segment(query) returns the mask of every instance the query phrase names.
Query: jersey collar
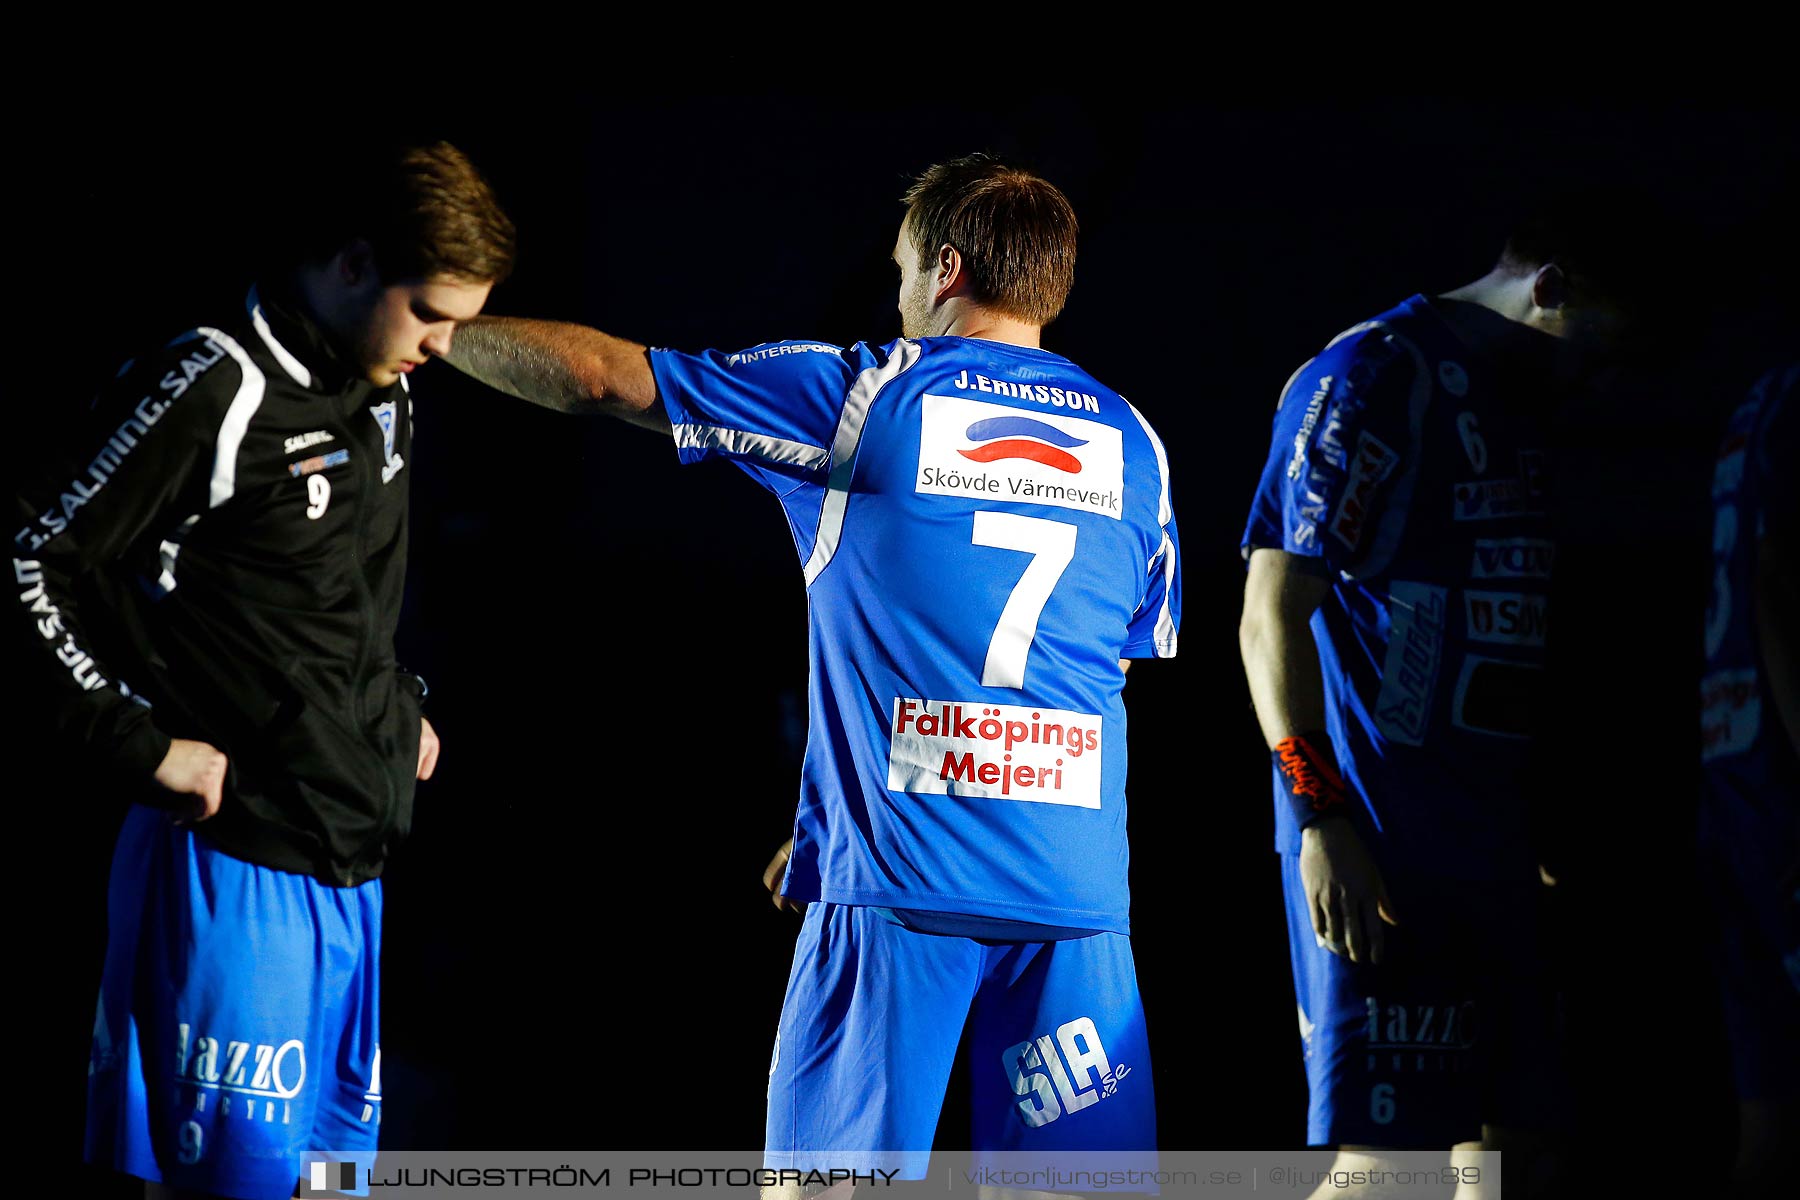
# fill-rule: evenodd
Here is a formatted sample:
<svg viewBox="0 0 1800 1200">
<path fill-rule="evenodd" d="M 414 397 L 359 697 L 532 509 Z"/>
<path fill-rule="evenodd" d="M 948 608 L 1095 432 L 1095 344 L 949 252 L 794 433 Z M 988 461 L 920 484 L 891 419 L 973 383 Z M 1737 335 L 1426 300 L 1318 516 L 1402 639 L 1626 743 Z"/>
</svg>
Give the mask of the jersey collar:
<svg viewBox="0 0 1800 1200">
<path fill-rule="evenodd" d="M 258 284 L 251 287 L 246 298 L 246 308 L 256 332 L 286 374 L 302 387 L 312 391 L 335 392 L 344 390 L 356 382 L 353 374 L 335 351 L 323 330 L 306 314 L 302 305 L 279 289 Z"/>
</svg>

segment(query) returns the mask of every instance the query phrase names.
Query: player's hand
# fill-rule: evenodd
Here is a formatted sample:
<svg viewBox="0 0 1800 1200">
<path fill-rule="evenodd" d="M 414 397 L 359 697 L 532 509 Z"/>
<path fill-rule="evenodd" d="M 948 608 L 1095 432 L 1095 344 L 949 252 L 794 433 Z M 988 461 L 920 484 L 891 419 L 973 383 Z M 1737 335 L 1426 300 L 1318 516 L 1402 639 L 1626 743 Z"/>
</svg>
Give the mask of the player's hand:
<svg viewBox="0 0 1800 1200">
<path fill-rule="evenodd" d="M 1300 871 L 1316 937 L 1334 953 L 1358 963 L 1380 963 L 1383 951 L 1383 923 L 1399 924 L 1375 861 L 1348 819 L 1331 816 L 1312 825 L 1303 832 Z"/>
<path fill-rule="evenodd" d="M 440 755 L 440 740 L 429 720 L 422 717 L 416 777 L 420 781 L 431 779 Z"/>
<path fill-rule="evenodd" d="M 763 884 L 770 893 L 774 906 L 781 910 L 803 914 L 807 905 L 803 902 L 791 900 L 782 895 L 779 891 L 793 847 L 793 840 L 791 836 L 775 853 L 763 874 Z"/>
<path fill-rule="evenodd" d="M 226 756 L 215 747 L 205 742 L 178 738 L 173 740 L 164 758 L 154 773 L 154 779 L 169 794 L 165 807 L 178 826 L 205 820 L 219 812 L 228 763 Z"/>
</svg>

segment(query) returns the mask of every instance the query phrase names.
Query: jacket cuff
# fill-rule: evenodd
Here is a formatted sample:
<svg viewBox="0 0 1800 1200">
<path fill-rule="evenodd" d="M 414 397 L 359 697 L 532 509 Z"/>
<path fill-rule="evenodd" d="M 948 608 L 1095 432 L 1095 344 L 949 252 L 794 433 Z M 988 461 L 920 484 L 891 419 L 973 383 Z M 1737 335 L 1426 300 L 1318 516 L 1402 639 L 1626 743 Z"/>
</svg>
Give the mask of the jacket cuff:
<svg viewBox="0 0 1800 1200">
<path fill-rule="evenodd" d="M 422 707 L 429 692 L 428 686 L 422 677 L 403 668 L 399 668 L 397 674 L 401 687 L 411 695 L 418 704 Z"/>
<path fill-rule="evenodd" d="M 172 738 L 160 730 L 149 719 L 138 722 L 126 735 L 119 745 L 115 761 L 121 769 L 133 777 L 149 783 L 170 749 Z"/>
</svg>

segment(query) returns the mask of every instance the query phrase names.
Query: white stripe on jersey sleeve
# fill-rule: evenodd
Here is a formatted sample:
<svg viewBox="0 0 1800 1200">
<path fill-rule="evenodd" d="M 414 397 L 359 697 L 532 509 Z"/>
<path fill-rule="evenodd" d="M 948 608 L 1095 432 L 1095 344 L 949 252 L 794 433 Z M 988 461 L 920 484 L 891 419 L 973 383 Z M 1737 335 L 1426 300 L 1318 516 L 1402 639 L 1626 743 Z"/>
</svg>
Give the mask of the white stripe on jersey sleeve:
<svg viewBox="0 0 1800 1200">
<path fill-rule="evenodd" d="M 229 406 L 218 433 L 209 491 L 209 508 L 216 508 L 230 499 L 235 491 L 237 457 L 251 418 L 260 406 L 266 390 L 266 378 L 241 345 L 222 331 L 208 327 L 200 327 L 170 344 L 207 339 L 212 340 L 234 358 L 242 372 L 239 388 Z"/>
<path fill-rule="evenodd" d="M 1164 577 L 1163 600 L 1158 618 L 1153 630 L 1153 640 L 1158 657 L 1171 658 L 1177 655 L 1178 635 L 1170 607 L 1177 553 L 1176 548 L 1165 532 L 1159 554 L 1162 560 Z"/>
<path fill-rule="evenodd" d="M 829 452 L 824 448 L 800 442 L 734 429 L 695 424 L 684 424 L 671 427 L 675 443 L 679 449 L 720 449 L 729 453 L 752 456 L 773 462 L 791 464 L 810 469 L 822 468 L 828 460 Z"/>
<path fill-rule="evenodd" d="M 1158 466 L 1160 486 L 1158 518 L 1162 531 L 1161 545 L 1149 564 L 1153 572 L 1160 558 L 1164 577 L 1163 600 L 1153 633 L 1157 657 L 1176 657 L 1177 632 L 1170 606 L 1176 560 L 1176 548 L 1166 529 L 1172 517 L 1168 464 L 1165 447 L 1141 412 L 1127 401 L 1128 407 L 1140 425 L 1153 448 Z"/>
<path fill-rule="evenodd" d="M 803 572 L 808 587 L 834 558 L 841 537 L 856 452 L 871 403 L 881 389 L 917 362 L 921 352 L 917 342 L 901 339 L 886 362 L 863 371 L 854 382 L 847 396 L 833 440 L 830 456 L 831 467 L 814 547 Z"/>
</svg>

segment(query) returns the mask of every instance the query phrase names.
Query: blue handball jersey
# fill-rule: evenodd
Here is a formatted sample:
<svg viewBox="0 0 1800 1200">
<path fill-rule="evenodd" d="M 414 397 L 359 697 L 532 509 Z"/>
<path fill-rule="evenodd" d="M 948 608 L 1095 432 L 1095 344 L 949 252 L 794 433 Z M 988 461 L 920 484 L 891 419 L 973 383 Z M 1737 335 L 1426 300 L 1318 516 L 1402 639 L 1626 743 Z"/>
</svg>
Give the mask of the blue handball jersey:
<svg viewBox="0 0 1800 1200">
<path fill-rule="evenodd" d="M 1126 726 L 1120 658 L 1174 656 L 1181 591 L 1166 456 L 1150 425 L 1121 397 L 1057 354 L 986 340 L 943 337 L 847 347 L 787 341 L 732 354 L 651 352 L 658 387 L 682 461 L 728 458 L 780 498 L 809 588 L 810 726 L 785 895 L 798 899 L 960 914 L 1127 933 Z"/>
<path fill-rule="evenodd" d="M 1796 410 L 1800 365 L 1766 374 L 1729 421 L 1713 474 L 1712 582 L 1704 632 L 1705 667 L 1701 685 L 1702 755 L 1707 801 L 1702 811 L 1708 834 L 1731 869 L 1730 876 L 1756 900 L 1759 914 L 1775 910 L 1780 902 L 1773 889 L 1800 857 L 1800 768 L 1763 674 L 1754 608 L 1757 550 L 1774 521 L 1784 520 L 1800 529 L 1800 489 L 1794 478 L 1800 463 L 1800 410 Z"/>
<path fill-rule="evenodd" d="M 1507 393 L 1423 295 L 1416 297 L 1342 334 L 1289 380 L 1275 417 L 1272 442 L 1243 538 L 1244 554 L 1266 547 L 1321 560 L 1334 579 L 1332 593 L 1311 620 L 1323 667 L 1329 734 L 1358 805 L 1351 815 L 1368 834 L 1385 868 L 1495 880 L 1531 869 L 1524 796 L 1532 713 L 1544 666 L 1548 585 L 1554 554 L 1546 508 L 1548 422 L 1535 397 Z M 1298 854 L 1301 839 L 1286 804 L 1276 805 L 1277 850 Z"/>
</svg>

